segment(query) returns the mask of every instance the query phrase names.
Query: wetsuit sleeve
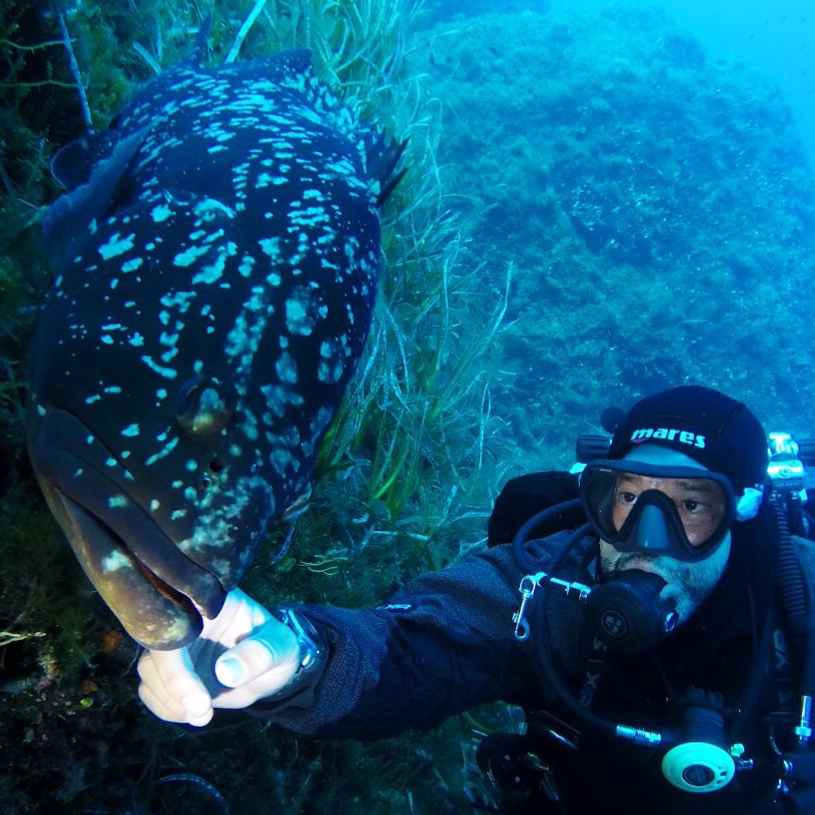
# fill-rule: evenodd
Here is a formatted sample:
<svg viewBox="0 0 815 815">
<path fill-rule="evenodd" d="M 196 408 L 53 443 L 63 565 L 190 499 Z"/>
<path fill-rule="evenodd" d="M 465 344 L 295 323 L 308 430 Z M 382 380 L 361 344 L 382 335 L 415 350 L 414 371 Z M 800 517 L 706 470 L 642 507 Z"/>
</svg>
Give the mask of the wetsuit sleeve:
<svg viewBox="0 0 815 815">
<path fill-rule="evenodd" d="M 255 713 L 296 731 L 334 737 L 379 738 L 393 735 L 407 727 L 433 727 L 447 717 L 478 704 L 498 699 L 523 704 L 529 672 L 525 667 L 526 658 L 513 634 L 512 615 L 518 604 L 518 585 L 522 576 L 513 563 L 508 547 L 502 546 L 468 558 L 440 572 L 424 575 L 408 583 L 388 604 L 378 608 L 350 610 L 326 606 L 299 607 L 296 612 L 306 617 L 329 645 L 328 663 L 316 687 L 287 700 L 267 699 L 255 707 Z"/>
</svg>

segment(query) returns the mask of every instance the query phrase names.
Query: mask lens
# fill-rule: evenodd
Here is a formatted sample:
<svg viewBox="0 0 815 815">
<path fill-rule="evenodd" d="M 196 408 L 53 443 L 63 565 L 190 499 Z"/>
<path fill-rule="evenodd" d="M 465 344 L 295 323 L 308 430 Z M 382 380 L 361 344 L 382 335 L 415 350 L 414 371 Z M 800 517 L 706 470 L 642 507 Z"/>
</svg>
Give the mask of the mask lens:
<svg viewBox="0 0 815 815">
<path fill-rule="evenodd" d="M 703 477 L 689 467 L 682 472 L 659 473 L 652 467 L 645 467 L 638 471 L 622 469 L 616 461 L 614 465 L 590 464 L 581 475 L 581 494 L 588 517 L 602 538 L 611 543 L 620 551 L 647 550 L 683 559 L 693 559 L 703 554 L 724 535 L 732 519 L 732 492 L 722 477 L 706 471 Z M 661 523 L 653 523 L 657 513 L 663 519 Z"/>
</svg>

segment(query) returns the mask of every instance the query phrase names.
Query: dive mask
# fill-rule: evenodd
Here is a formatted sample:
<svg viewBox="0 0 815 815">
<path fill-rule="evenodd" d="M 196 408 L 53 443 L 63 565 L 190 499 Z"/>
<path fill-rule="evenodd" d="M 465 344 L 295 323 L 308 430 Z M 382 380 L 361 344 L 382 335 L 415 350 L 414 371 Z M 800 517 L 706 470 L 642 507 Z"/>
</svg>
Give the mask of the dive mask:
<svg viewBox="0 0 815 815">
<path fill-rule="evenodd" d="M 726 477 L 698 466 L 667 466 L 627 458 L 620 460 L 599 460 L 589 463 L 580 475 L 580 493 L 586 515 L 600 537 L 621 553 L 640 553 L 691 562 L 703 560 L 723 541 L 735 517 L 735 500 L 732 486 Z"/>
</svg>

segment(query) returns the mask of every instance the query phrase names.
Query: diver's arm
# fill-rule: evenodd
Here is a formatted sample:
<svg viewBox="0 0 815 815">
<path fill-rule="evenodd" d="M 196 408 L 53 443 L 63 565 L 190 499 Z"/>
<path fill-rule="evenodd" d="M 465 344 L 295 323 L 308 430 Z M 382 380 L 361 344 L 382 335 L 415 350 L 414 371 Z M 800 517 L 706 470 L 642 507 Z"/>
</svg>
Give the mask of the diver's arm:
<svg viewBox="0 0 815 815">
<path fill-rule="evenodd" d="M 308 633 L 306 639 L 318 649 L 317 659 L 307 666 L 309 645 L 303 646 L 303 637 L 241 592 L 230 592 L 228 603 L 215 621 L 207 621 L 201 639 L 181 652 L 154 652 L 143 655 L 139 668 L 142 679 L 140 694 L 146 705 L 159 717 L 201 726 L 209 721 L 214 707 L 252 707 L 252 712 L 296 731 L 343 737 L 369 738 L 391 735 L 408 726 L 427 727 L 478 703 L 498 699 L 516 701 L 520 694 L 518 660 L 524 659 L 513 635 L 512 612 L 517 607 L 519 575 L 505 546 L 470 558 L 442 571 L 415 579 L 382 608 L 350 610 L 318 605 L 295 608 L 292 613 Z"/>
<path fill-rule="evenodd" d="M 408 727 L 421 728 L 433 727 L 449 716 L 484 702 L 498 700 L 521 703 L 533 692 L 528 686 L 533 676 L 526 661 L 528 657 L 515 637 L 512 616 L 519 603 L 518 586 L 521 576 L 511 559 L 508 547 L 500 547 L 468 558 L 439 572 L 425 574 L 407 584 L 386 605 L 372 609 L 345 609 L 326 606 L 310 606 L 297 609 L 327 640 L 330 656 L 324 673 L 311 696 L 262 699 L 251 711 L 297 732 L 343 738 L 378 738 L 391 736 Z"/>
</svg>

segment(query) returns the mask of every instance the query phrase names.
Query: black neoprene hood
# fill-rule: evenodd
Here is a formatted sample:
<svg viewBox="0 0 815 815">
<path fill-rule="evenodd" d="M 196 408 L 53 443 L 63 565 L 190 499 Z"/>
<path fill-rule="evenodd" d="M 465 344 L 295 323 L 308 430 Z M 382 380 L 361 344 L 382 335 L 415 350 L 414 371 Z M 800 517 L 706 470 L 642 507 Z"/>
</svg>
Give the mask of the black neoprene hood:
<svg viewBox="0 0 815 815">
<path fill-rule="evenodd" d="M 633 406 L 616 429 L 609 452 L 609 458 L 620 459 L 638 444 L 647 443 L 668 447 L 689 456 L 710 470 L 726 475 L 738 495 L 747 488 L 763 484 L 767 477 L 768 455 L 766 435 L 758 419 L 745 405 L 715 390 L 701 386 L 680 386 L 642 399 Z"/>
</svg>

